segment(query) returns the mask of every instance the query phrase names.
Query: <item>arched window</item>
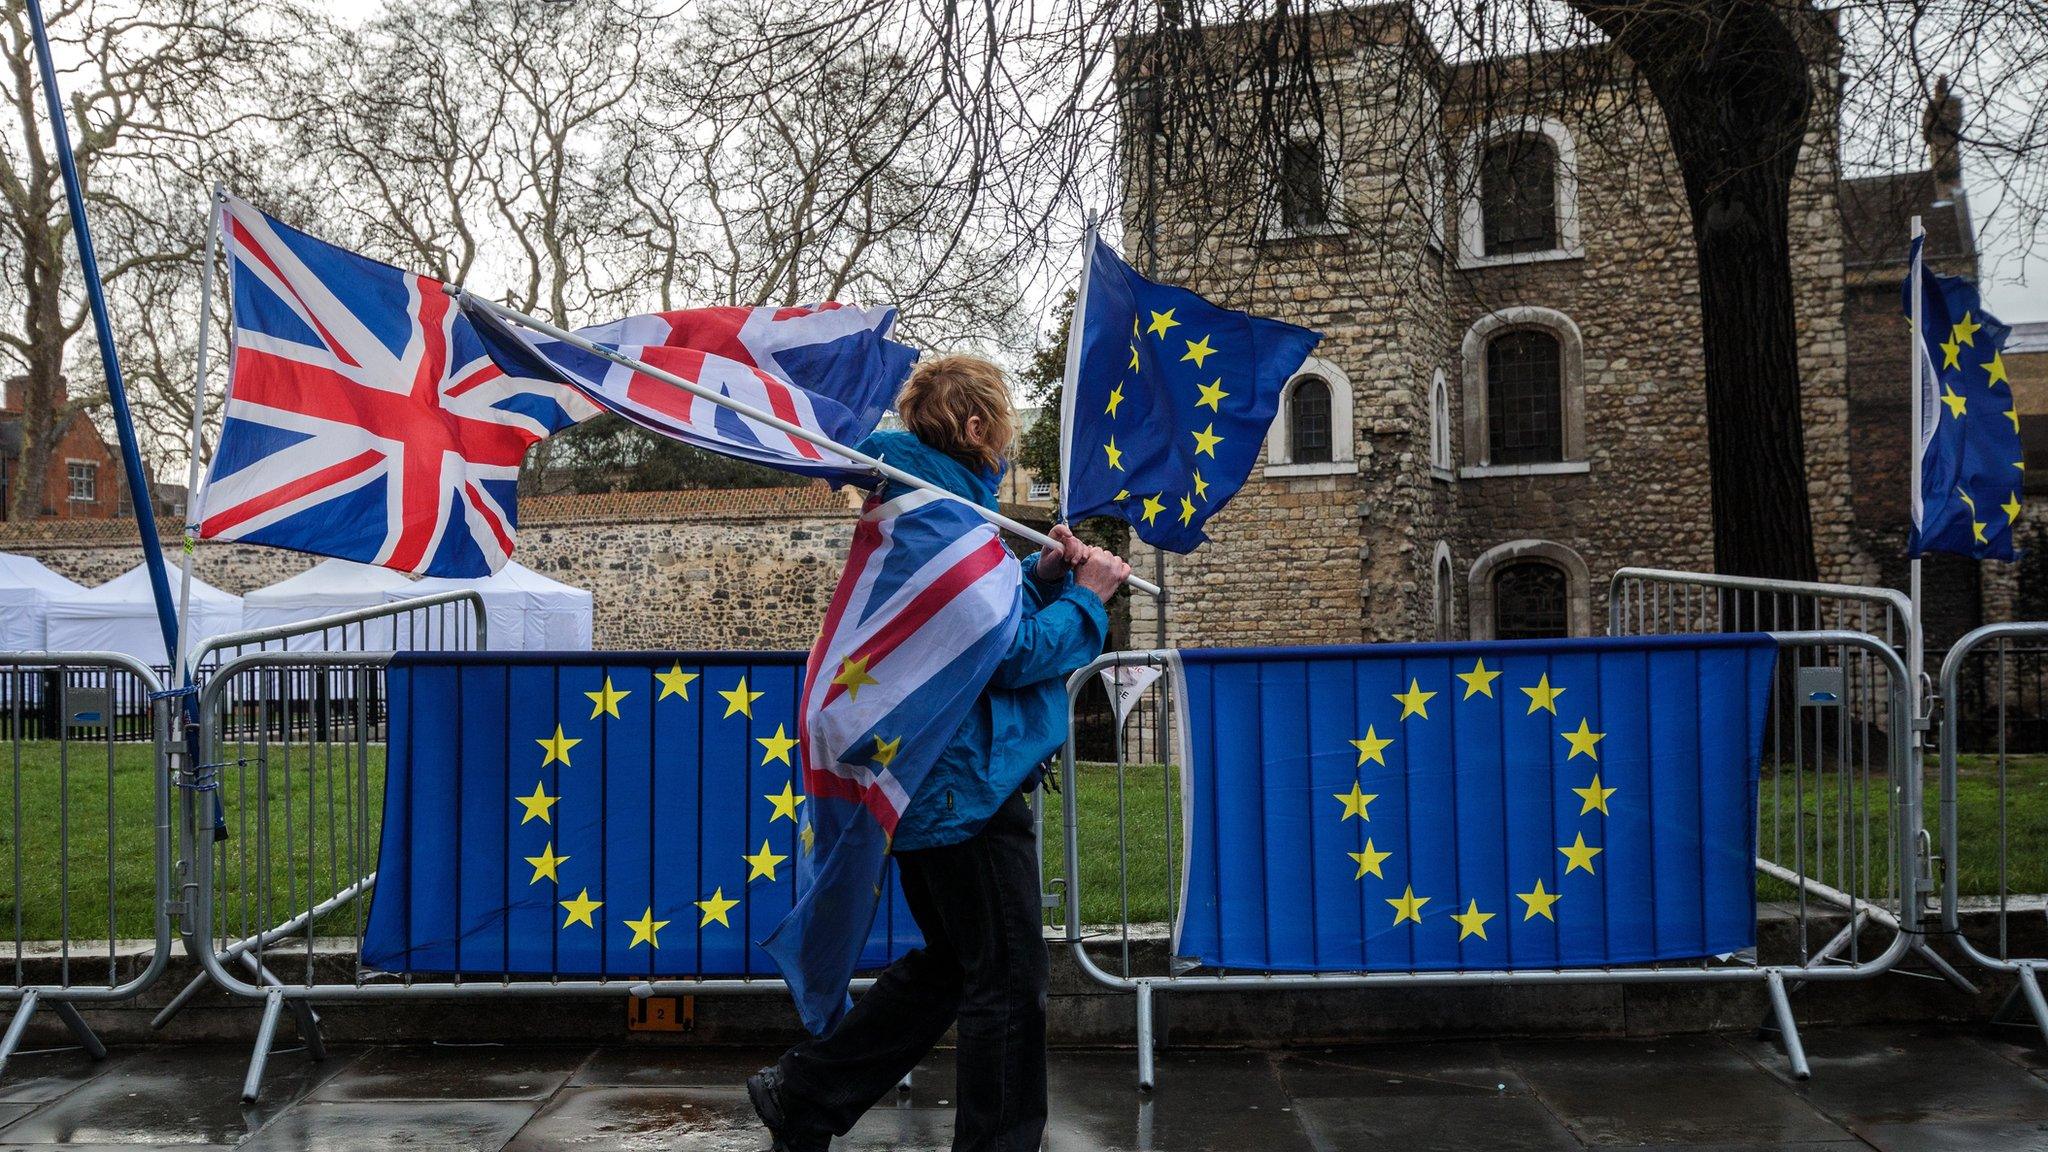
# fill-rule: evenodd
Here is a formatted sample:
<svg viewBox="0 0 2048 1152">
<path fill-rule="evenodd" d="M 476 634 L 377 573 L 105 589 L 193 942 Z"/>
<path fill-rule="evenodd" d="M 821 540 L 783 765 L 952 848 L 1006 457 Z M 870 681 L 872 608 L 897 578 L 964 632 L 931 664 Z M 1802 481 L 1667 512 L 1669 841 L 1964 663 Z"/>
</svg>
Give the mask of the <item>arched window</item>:
<svg viewBox="0 0 2048 1152">
<path fill-rule="evenodd" d="M 1566 572 L 1556 565 L 1542 560 L 1524 559 L 1500 565 L 1495 571 L 1492 590 L 1494 635 L 1498 640 L 1559 638 L 1570 635 L 1569 580 Z"/>
<path fill-rule="evenodd" d="M 1439 367 L 1433 374 L 1430 396 L 1431 442 L 1430 463 L 1432 468 L 1447 473 L 1453 468 L 1451 416 L 1445 372 Z"/>
<path fill-rule="evenodd" d="M 1439 543 L 1436 554 L 1434 580 L 1434 613 L 1435 637 L 1439 642 L 1454 639 L 1454 601 L 1452 584 L 1454 577 L 1450 554 L 1447 546 Z"/>
<path fill-rule="evenodd" d="M 1305 377 L 1295 384 L 1289 397 L 1290 459 L 1296 463 L 1327 463 L 1333 460 L 1333 431 L 1331 393 L 1328 383 L 1319 377 Z"/>
<path fill-rule="evenodd" d="M 1495 138 L 1486 143 L 1481 159 L 1479 177 L 1480 206 L 1483 224 L 1483 254 L 1493 256 L 1554 250 L 1560 247 L 1556 190 L 1557 151 L 1544 136 L 1532 133 L 1516 133 Z"/>
<path fill-rule="evenodd" d="M 1526 328 L 1506 331 L 1486 343 L 1486 361 L 1488 458 L 1491 464 L 1506 465 L 1556 462 L 1564 459 L 1562 354 L 1558 338 L 1546 330 Z"/>
</svg>

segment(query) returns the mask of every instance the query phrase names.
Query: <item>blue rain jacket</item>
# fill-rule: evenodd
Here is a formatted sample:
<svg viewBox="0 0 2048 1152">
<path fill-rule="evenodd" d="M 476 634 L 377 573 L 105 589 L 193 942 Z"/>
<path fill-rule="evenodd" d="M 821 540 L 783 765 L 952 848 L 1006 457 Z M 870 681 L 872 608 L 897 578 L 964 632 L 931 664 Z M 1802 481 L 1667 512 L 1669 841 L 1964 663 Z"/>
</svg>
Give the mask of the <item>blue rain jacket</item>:
<svg viewBox="0 0 2048 1152">
<path fill-rule="evenodd" d="M 1036 556 L 1020 560 L 1023 614 L 1008 655 L 913 797 L 894 835 L 892 850 L 905 851 L 956 844 L 971 838 L 1064 742 L 1067 733 L 1065 679 L 1103 651 L 1110 622 L 1102 601 L 1067 573 L 1055 582 L 1036 579 Z M 904 431 L 883 431 L 868 437 L 859 450 L 993 510 L 999 475 L 977 471 Z M 881 494 L 886 499 L 897 495 L 886 482 Z"/>
</svg>

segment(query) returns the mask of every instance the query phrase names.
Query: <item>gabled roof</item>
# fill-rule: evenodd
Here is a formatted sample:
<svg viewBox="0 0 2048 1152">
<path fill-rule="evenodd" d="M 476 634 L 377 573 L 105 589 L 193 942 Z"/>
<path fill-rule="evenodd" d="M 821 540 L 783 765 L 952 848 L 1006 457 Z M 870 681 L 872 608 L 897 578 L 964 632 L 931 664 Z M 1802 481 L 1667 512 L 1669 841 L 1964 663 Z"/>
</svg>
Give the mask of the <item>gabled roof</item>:
<svg viewBox="0 0 2048 1152">
<path fill-rule="evenodd" d="M 1931 170 L 1843 180 L 1840 185 L 1840 208 L 1844 237 L 1844 263 L 1848 268 L 1906 266 L 1911 217 L 1920 215 L 1926 232 L 1926 259 L 1931 263 L 1976 260 L 1975 242 L 1966 199 L 1942 189 Z"/>
</svg>

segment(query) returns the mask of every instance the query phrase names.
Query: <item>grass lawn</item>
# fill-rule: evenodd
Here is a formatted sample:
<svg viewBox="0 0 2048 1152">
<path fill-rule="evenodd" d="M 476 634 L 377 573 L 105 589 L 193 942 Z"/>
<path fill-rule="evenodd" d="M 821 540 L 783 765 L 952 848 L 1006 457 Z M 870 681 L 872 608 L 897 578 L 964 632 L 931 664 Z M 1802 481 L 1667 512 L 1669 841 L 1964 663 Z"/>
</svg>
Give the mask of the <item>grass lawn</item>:
<svg viewBox="0 0 2048 1152">
<path fill-rule="evenodd" d="M 72 744 L 68 768 L 60 764 L 55 743 L 23 744 L 18 776 L 12 757 L 0 752 L 0 937 L 12 935 L 18 915 L 22 939 L 56 939 L 62 934 L 60 836 L 69 802 L 71 938 L 146 937 L 153 933 L 153 812 L 146 747 L 116 745 L 110 765 L 105 745 Z M 383 750 L 369 749 L 368 809 L 344 786 L 352 776 L 337 750 L 334 763 L 272 760 L 267 783 L 272 852 L 266 878 L 251 864 L 227 877 L 222 904 L 225 930 L 237 933 L 278 922 L 314 897 L 329 895 L 355 875 L 346 834 L 326 837 L 326 827 L 345 828 L 352 818 L 374 853 L 383 786 Z M 1169 854 L 1167 807 L 1170 785 L 1159 765 L 1129 767 L 1124 777 L 1123 816 L 1131 846 L 1125 866 L 1130 917 L 1138 922 L 1167 920 L 1181 861 L 1177 842 Z M 1121 919 L 1119 861 L 1114 849 L 1118 819 L 1117 773 L 1109 764 L 1082 764 L 1078 770 L 1083 921 L 1100 924 Z M 2048 892 L 2048 756 L 2010 757 L 2005 774 L 2010 800 L 2004 844 L 2014 892 Z M 1999 845 L 1995 757 L 1964 756 L 1959 781 L 1961 890 L 1966 896 L 1995 893 Z M 1766 777 L 1761 795 L 1763 846 L 1770 852 L 1775 821 L 1783 858 L 1790 859 L 1793 811 L 1827 825 L 1828 858 L 1816 873 L 1831 883 L 1837 879 L 1838 796 L 1831 787 L 1814 796 L 1809 772 L 1803 804 L 1795 805 L 1790 780 Z M 232 766 L 224 772 L 223 798 L 233 847 L 253 830 L 260 811 L 253 770 L 242 783 Z M 1059 796 L 1047 806 L 1046 849 L 1049 876 L 1063 871 L 1064 841 Z M 1872 811 L 1872 867 L 1885 870 L 1888 824 L 1880 807 Z M 1930 826 L 1938 819 L 1939 781 L 1928 782 L 1926 804 Z M 1791 890 L 1766 878 L 1759 883 L 1764 899 L 1788 899 Z M 309 854 L 303 845 L 309 815 L 323 833 Z M 18 830 L 9 816 L 17 786 L 24 800 Z M 114 882 L 111 906 L 106 889 L 110 829 Z M 353 932 L 351 918 L 326 924 L 327 931 Z M 110 790 L 117 804 L 111 830 L 106 813 Z M 21 878 L 18 898 L 11 878 L 18 859 Z M 1172 816 L 1176 830 L 1181 817 L 1176 794 Z"/>
</svg>

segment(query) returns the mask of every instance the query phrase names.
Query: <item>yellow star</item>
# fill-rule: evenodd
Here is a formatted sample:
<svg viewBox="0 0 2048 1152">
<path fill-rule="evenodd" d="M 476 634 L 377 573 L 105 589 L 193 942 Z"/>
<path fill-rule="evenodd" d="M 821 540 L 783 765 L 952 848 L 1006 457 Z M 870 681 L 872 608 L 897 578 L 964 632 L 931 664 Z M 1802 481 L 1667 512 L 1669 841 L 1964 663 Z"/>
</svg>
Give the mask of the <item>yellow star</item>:
<svg viewBox="0 0 2048 1152">
<path fill-rule="evenodd" d="M 772 737 L 756 738 L 756 742 L 764 746 L 762 765 L 777 761 L 791 766 L 790 752 L 798 743 L 795 739 L 786 737 L 785 725 L 779 724 Z"/>
<path fill-rule="evenodd" d="M 868 668 L 873 654 L 844 658 L 838 673 L 830 683 L 845 690 L 849 700 L 857 700 L 858 691 L 861 687 L 880 682 L 868 673 Z"/>
<path fill-rule="evenodd" d="M 1215 458 L 1214 446 L 1224 438 L 1213 433 L 1213 422 L 1206 426 L 1204 430 L 1190 432 L 1196 441 L 1196 455 L 1205 455 Z"/>
<path fill-rule="evenodd" d="M 1195 505 L 1189 497 L 1183 495 L 1180 499 L 1180 520 L 1184 527 L 1190 525 L 1196 511 Z"/>
<path fill-rule="evenodd" d="M 774 806 L 769 822 L 785 817 L 797 823 L 797 808 L 808 798 L 794 793 L 793 785 L 786 783 L 780 794 L 770 794 L 763 796 Z"/>
<path fill-rule="evenodd" d="M 1199 341 L 1185 341 L 1188 350 L 1181 359 L 1183 362 L 1191 360 L 1195 362 L 1197 368 L 1201 368 L 1206 357 L 1215 351 L 1209 344 L 1210 336 L 1206 335 Z"/>
<path fill-rule="evenodd" d="M 1992 359 L 1984 364 L 1987 374 L 1987 387 L 1999 383 L 2010 383 L 2006 368 L 2002 362 L 2002 351 L 1994 353 Z"/>
<path fill-rule="evenodd" d="M 1944 354 L 1944 361 L 1943 368 L 1959 368 L 1959 358 L 1960 346 L 1952 340 L 1939 345 Z"/>
<path fill-rule="evenodd" d="M 1195 496 L 1206 501 L 1208 485 L 1199 471 L 1195 470 L 1192 474 L 1192 480 Z"/>
<path fill-rule="evenodd" d="M 1562 847 L 1558 849 L 1568 859 L 1567 875 L 1576 870 L 1583 869 L 1590 874 L 1594 873 L 1592 858 L 1604 850 L 1599 847 L 1589 847 L 1584 843 L 1583 833 L 1579 833 L 1576 837 L 1574 845 Z"/>
<path fill-rule="evenodd" d="M 553 853 L 551 840 L 544 847 L 543 852 L 540 856 L 523 858 L 535 869 L 529 883 L 537 883 L 544 877 L 549 880 L 559 882 L 557 871 L 559 865 L 569 860 L 569 856 L 558 856 Z"/>
<path fill-rule="evenodd" d="M 1539 915 L 1556 922 L 1551 906 L 1560 898 L 1559 894 L 1546 892 L 1541 878 L 1536 880 L 1533 892 L 1515 894 L 1526 904 L 1525 921 L 1532 919 Z"/>
<path fill-rule="evenodd" d="M 568 912 L 562 927 L 566 928 L 578 923 L 595 928 L 591 913 L 603 906 L 603 901 L 590 900 L 587 886 L 575 898 L 558 902 Z"/>
<path fill-rule="evenodd" d="M 1973 521 L 1972 526 L 1975 543 L 1988 543 L 1986 532 L 1987 524 L 1983 522 Z"/>
<path fill-rule="evenodd" d="M 535 791 L 531 796 L 514 797 L 525 809 L 521 825 L 535 818 L 551 824 L 550 808 L 559 800 L 559 796 L 551 797 L 545 794 L 543 783 L 537 781 Z"/>
<path fill-rule="evenodd" d="M 2007 410 L 2005 414 L 2011 423 L 2015 434 L 2018 434 L 2020 430 L 2020 416 L 2016 408 Z"/>
<path fill-rule="evenodd" d="M 1488 939 L 1483 925 L 1497 914 L 1480 912 L 1477 908 L 1476 899 L 1468 902 L 1468 909 L 1463 913 L 1454 913 L 1451 918 L 1460 925 L 1459 941 L 1475 935 L 1483 940 Z"/>
<path fill-rule="evenodd" d="M 1120 489 L 1113 498 L 1114 502 L 1122 502 L 1130 499 L 1130 492 L 1126 489 Z"/>
<path fill-rule="evenodd" d="M 1550 712 L 1554 716 L 1556 715 L 1555 700 L 1565 689 L 1561 688 L 1551 688 L 1546 672 L 1540 679 L 1538 685 L 1519 689 L 1530 697 L 1530 704 L 1527 714 L 1533 714 L 1540 709 Z"/>
<path fill-rule="evenodd" d="M 1113 387 L 1108 399 L 1106 413 L 1114 419 L 1118 414 L 1118 410 L 1124 399 L 1121 381 Z"/>
<path fill-rule="evenodd" d="M 702 912 L 699 928 L 708 926 L 715 921 L 727 927 L 732 927 L 727 915 L 740 901 L 723 898 L 722 886 L 715 890 L 713 895 L 707 899 L 693 902 Z"/>
<path fill-rule="evenodd" d="M 1359 752 L 1357 766 L 1362 766 L 1369 760 L 1385 765 L 1383 750 L 1395 742 L 1390 738 L 1378 738 L 1373 726 L 1369 725 L 1368 730 L 1364 737 L 1350 742 Z"/>
<path fill-rule="evenodd" d="M 766 694 L 762 691 L 749 691 L 745 676 L 741 676 L 735 688 L 728 690 L 721 690 L 718 694 L 726 700 L 727 706 L 723 719 L 737 714 L 752 718 L 751 707 L 754 701 Z"/>
<path fill-rule="evenodd" d="M 1385 879 L 1381 867 L 1382 863 L 1393 854 L 1376 850 L 1370 837 L 1361 852 L 1350 852 L 1346 854 L 1358 864 L 1358 871 L 1353 879 L 1362 879 L 1369 874 Z"/>
<path fill-rule="evenodd" d="M 1113 435 L 1103 447 L 1106 455 L 1109 467 L 1114 470 L 1123 471 L 1121 461 L 1122 451 L 1116 447 Z"/>
<path fill-rule="evenodd" d="M 1138 346 L 1135 342 L 1130 345 L 1131 356 L 1128 370 L 1135 371 L 1140 368 L 1140 359 Z"/>
<path fill-rule="evenodd" d="M 1467 673 L 1457 673 L 1456 677 L 1467 683 L 1463 699 L 1469 699 L 1477 693 L 1492 697 L 1491 683 L 1501 675 L 1499 671 L 1485 669 L 1483 658 L 1475 659 L 1474 669 Z"/>
<path fill-rule="evenodd" d="M 1983 326 L 1972 321 L 1972 314 L 1967 312 L 1959 323 L 1952 326 L 1952 339 L 1965 346 L 1974 346 L 1973 339 L 1975 333 Z"/>
<path fill-rule="evenodd" d="M 1955 490 L 1959 498 L 1974 515 L 1976 508 L 1974 500 L 1963 487 L 1959 486 Z"/>
<path fill-rule="evenodd" d="M 1587 721 L 1583 718 L 1576 732 L 1560 733 L 1561 737 L 1567 740 L 1570 745 L 1568 760 L 1584 753 L 1596 761 L 1599 759 L 1597 745 L 1604 738 L 1605 733 L 1592 732 Z"/>
<path fill-rule="evenodd" d="M 667 698 L 672 695 L 679 696 L 686 701 L 690 699 L 688 688 L 689 684 L 699 677 L 696 673 L 684 672 L 678 662 L 669 671 L 656 673 L 655 678 L 662 685 L 658 700 Z"/>
<path fill-rule="evenodd" d="M 1146 525 L 1151 525 L 1158 514 L 1164 510 L 1164 505 L 1159 495 L 1144 497 L 1142 508 L 1141 517 Z"/>
<path fill-rule="evenodd" d="M 899 752 L 902 740 L 900 736 L 886 741 L 877 734 L 873 737 L 875 748 L 870 759 L 883 769 L 888 769 Z"/>
<path fill-rule="evenodd" d="M 807 822 L 802 826 L 799 837 L 803 852 L 808 855 L 814 850 L 815 838 L 815 833 L 811 825 Z"/>
<path fill-rule="evenodd" d="M 583 693 L 593 704 L 593 710 L 589 718 L 594 719 L 601 715 L 608 715 L 614 718 L 620 718 L 618 703 L 630 694 L 630 690 L 616 691 L 608 675 L 599 691 Z"/>
<path fill-rule="evenodd" d="M 1365 794 L 1360 787 L 1359 782 L 1355 780 L 1352 789 L 1347 793 L 1333 794 L 1344 805 L 1344 811 L 1340 818 L 1340 822 L 1355 816 L 1369 823 L 1369 814 L 1366 807 L 1377 798 L 1377 794 Z"/>
<path fill-rule="evenodd" d="M 654 920 L 650 905 L 639 920 L 630 920 L 623 922 L 632 932 L 633 936 L 629 944 L 629 949 L 643 943 L 658 950 L 657 932 L 671 922 L 666 920 Z"/>
<path fill-rule="evenodd" d="M 1170 308 L 1165 313 L 1151 312 L 1151 321 L 1145 332 L 1164 338 L 1170 327 L 1179 326 L 1180 322 L 1174 319 L 1174 314 L 1177 309 Z"/>
<path fill-rule="evenodd" d="M 1221 387 L 1220 377 L 1208 385 L 1199 385 L 1199 396 L 1195 406 L 1207 406 L 1213 411 L 1220 412 L 1220 402 L 1230 394 Z"/>
<path fill-rule="evenodd" d="M 1405 888 L 1403 896 L 1399 898 L 1387 898 L 1387 902 L 1394 906 L 1397 914 L 1393 924 L 1398 925 L 1406 920 L 1420 924 L 1420 908 L 1429 901 L 1429 897 L 1415 897 L 1411 885 Z"/>
<path fill-rule="evenodd" d="M 1426 702 L 1438 693 L 1420 690 L 1418 680 L 1411 678 L 1411 684 L 1407 692 L 1394 694 L 1393 698 L 1402 704 L 1403 710 L 1399 719 L 1404 720 L 1412 715 L 1419 715 L 1427 720 Z"/>
<path fill-rule="evenodd" d="M 1609 813 L 1606 801 L 1618 789 L 1611 787 L 1603 787 L 1599 774 L 1596 772 L 1589 786 L 1584 788 L 1575 788 L 1571 790 L 1582 798 L 1583 803 L 1580 816 L 1596 811 L 1605 815 Z"/>
<path fill-rule="evenodd" d="M 569 750 L 583 741 L 579 738 L 565 738 L 562 727 L 558 724 L 552 738 L 539 738 L 535 741 L 545 750 L 542 768 L 557 761 L 566 766 L 570 765 Z"/>
<path fill-rule="evenodd" d="M 2017 498 L 2016 493 L 2009 493 L 2008 501 L 2000 505 L 2007 516 L 2009 523 L 2016 522 L 2021 510 L 2021 505 Z"/>
<path fill-rule="evenodd" d="M 742 859 L 750 866 L 748 881 L 764 877 L 772 882 L 777 880 L 776 871 L 777 865 L 789 857 L 773 853 L 769 841 L 765 838 L 758 853 L 751 855 L 743 855 Z"/>
<path fill-rule="evenodd" d="M 1941 398 L 1942 402 L 1948 406 L 1951 418 L 1960 418 L 1965 415 L 1967 403 L 1965 398 L 1955 393 L 1952 388 L 1944 385 L 1944 393 Z"/>
</svg>

